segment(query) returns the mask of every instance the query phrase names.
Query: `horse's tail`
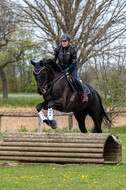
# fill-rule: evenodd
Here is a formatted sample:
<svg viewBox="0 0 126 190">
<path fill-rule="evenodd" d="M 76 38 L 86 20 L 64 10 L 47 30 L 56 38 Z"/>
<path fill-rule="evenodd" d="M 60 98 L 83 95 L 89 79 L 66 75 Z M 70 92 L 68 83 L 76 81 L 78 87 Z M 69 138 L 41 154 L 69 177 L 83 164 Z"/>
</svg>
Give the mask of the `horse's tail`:
<svg viewBox="0 0 126 190">
<path fill-rule="evenodd" d="M 97 93 L 99 100 L 102 112 L 102 116 L 103 122 L 107 125 L 112 125 L 112 122 L 109 118 L 106 112 L 105 111 L 103 106 L 102 103 L 100 95 L 98 93 L 97 91 Z"/>
</svg>

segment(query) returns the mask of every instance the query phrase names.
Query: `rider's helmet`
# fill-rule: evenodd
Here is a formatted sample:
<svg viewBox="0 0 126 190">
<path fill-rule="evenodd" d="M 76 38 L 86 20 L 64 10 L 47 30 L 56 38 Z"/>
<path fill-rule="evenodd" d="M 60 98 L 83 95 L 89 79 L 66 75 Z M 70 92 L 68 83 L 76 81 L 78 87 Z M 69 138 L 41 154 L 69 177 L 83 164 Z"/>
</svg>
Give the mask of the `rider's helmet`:
<svg viewBox="0 0 126 190">
<path fill-rule="evenodd" d="M 62 40 L 60 41 L 70 41 L 71 37 L 67 34 L 63 34 L 60 39 Z"/>
</svg>

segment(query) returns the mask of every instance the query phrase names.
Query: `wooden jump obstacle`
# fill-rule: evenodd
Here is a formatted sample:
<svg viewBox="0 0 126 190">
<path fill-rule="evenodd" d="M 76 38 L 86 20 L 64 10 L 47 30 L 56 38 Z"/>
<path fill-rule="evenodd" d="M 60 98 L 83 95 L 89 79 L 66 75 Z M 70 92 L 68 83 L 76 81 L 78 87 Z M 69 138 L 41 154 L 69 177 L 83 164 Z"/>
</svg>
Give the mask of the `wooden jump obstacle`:
<svg viewBox="0 0 126 190">
<path fill-rule="evenodd" d="M 0 143 L 0 160 L 16 161 L 25 162 L 32 162 L 55 163 L 60 163 L 64 164 L 68 163 L 85 164 L 93 164 L 116 163 L 120 163 L 122 156 L 122 147 L 118 138 L 112 134 L 98 134 L 66 133 L 38 133 L 16 132 L 14 133 L 5 133 L 1 142 Z"/>
</svg>

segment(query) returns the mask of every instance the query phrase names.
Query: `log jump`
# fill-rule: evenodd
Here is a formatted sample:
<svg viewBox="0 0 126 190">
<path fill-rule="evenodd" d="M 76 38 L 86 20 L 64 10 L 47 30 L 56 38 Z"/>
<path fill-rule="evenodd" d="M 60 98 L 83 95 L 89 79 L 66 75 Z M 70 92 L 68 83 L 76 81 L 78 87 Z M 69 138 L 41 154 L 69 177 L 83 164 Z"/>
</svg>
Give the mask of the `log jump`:
<svg viewBox="0 0 126 190">
<path fill-rule="evenodd" d="M 90 133 L 86 134 L 78 133 L 40 133 L 18 132 L 13 132 L 9 133 L 5 133 L 1 142 L 0 143 L 0 160 L 16 161 L 25 162 L 32 162 L 53 163 L 57 163 L 66 164 L 70 163 L 81 164 L 94 164 L 115 163 L 120 163 L 122 156 L 122 146 L 118 138 L 114 135 L 109 133 L 99 134 L 94 134 Z"/>
</svg>

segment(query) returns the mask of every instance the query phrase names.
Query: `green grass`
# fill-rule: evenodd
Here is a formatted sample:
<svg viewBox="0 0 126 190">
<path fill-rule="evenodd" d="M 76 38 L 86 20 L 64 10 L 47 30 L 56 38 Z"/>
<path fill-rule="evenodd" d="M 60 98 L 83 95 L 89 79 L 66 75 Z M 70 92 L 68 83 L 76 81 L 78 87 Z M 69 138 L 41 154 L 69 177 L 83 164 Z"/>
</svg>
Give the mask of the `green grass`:
<svg viewBox="0 0 126 190">
<path fill-rule="evenodd" d="M 24 165 L 14 166 L 0 166 L 0 190 L 34 190 L 34 189 L 38 190 L 42 189 L 43 190 L 78 190 L 82 189 L 87 190 L 126 190 L 126 134 L 126 126 L 118 128 L 112 128 L 111 132 L 116 133 L 122 142 L 123 147 L 122 150 L 122 161 L 120 165 L 104 165 L 100 166 L 96 165 L 94 166 L 74 165 L 68 166 L 60 165 L 62 166 L 54 165 L 28 165 L 22 166 Z"/>
<path fill-rule="evenodd" d="M 126 189 L 126 168 L 122 165 L 118 165 L 96 166 L 78 166 L 80 165 L 74 166 L 66 166 L 62 167 L 56 166 L 46 166 L 42 165 L 36 166 L 31 165 L 33 166 L 0 166 L 0 185 L 1 189 L 18 190 L 16 189 L 27 190 L 32 190 L 36 189 L 37 190 L 41 189 L 46 190 L 78 190 L 82 189 L 86 190 L 90 189 L 97 190 L 95 189 L 104 190 L 109 190 L 107 189 L 114 190 L 122 190 Z"/>
<path fill-rule="evenodd" d="M 119 127 L 108 129 L 109 130 L 103 129 L 103 133 L 113 133 L 118 135 L 119 134 L 126 134 L 126 126 L 121 126 L 123 127 Z M 64 132 L 68 133 L 72 133 L 70 132 L 75 133 L 80 133 L 79 127 L 78 129 L 69 130 L 68 126 L 63 128 L 58 128 L 58 126 L 55 130 L 56 133 L 66 133 Z M 28 131 L 26 126 L 22 126 L 21 124 L 21 128 L 17 131 L 22 132 L 37 132 L 37 127 L 36 129 L 32 131 Z M 45 132 L 52 132 L 51 126 L 50 128 L 46 129 L 48 128 L 43 128 L 42 131 Z M 88 129 L 88 132 L 91 133 L 92 131 L 92 129 Z"/>
<path fill-rule="evenodd" d="M 5 107 L 3 106 L 10 107 L 34 107 L 39 103 L 43 101 L 42 97 L 15 97 L 17 98 L 13 97 L 10 97 L 7 99 L 0 98 L 0 107 Z"/>
</svg>

